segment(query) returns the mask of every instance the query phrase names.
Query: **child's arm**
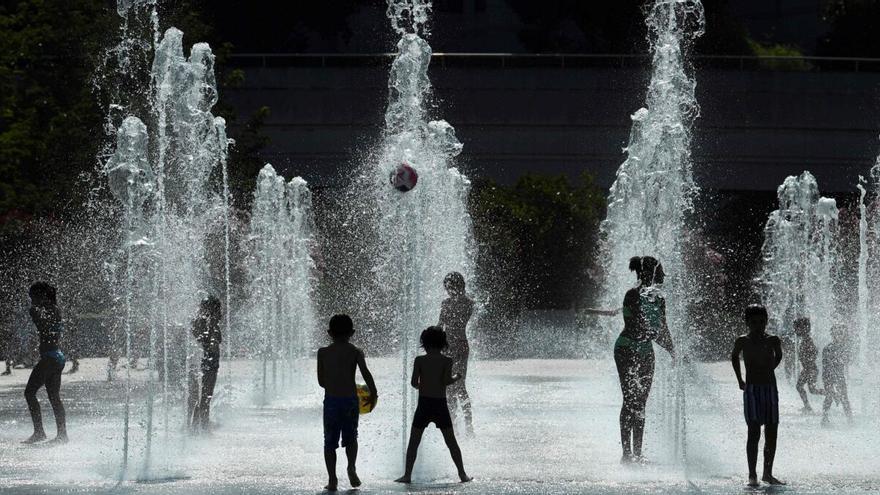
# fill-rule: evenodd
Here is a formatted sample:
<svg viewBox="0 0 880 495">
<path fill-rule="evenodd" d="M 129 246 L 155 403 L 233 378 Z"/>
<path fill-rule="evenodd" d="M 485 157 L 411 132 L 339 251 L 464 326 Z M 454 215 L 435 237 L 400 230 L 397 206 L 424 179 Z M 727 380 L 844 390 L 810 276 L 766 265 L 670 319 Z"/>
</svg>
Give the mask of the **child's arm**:
<svg viewBox="0 0 880 495">
<path fill-rule="evenodd" d="M 456 382 L 461 378 L 461 374 L 452 374 L 452 366 L 453 362 L 450 358 L 446 363 L 444 370 L 444 382 L 446 385 L 450 385 Z"/>
<path fill-rule="evenodd" d="M 743 336 L 736 339 L 731 355 L 731 361 L 740 389 L 744 391 L 745 384 L 742 378 L 740 360 L 740 355 L 742 351 L 743 341 Z"/>
<path fill-rule="evenodd" d="M 775 358 L 774 369 L 781 363 L 783 356 L 782 352 L 781 339 L 776 336 L 772 336 L 772 346 L 773 344 Z M 815 366 L 815 354 L 813 357 L 813 363 Z"/>
<path fill-rule="evenodd" d="M 325 388 L 324 375 L 323 368 L 322 363 L 323 365 L 323 349 L 319 349 L 317 355 L 317 375 L 318 383 L 320 387 Z"/>
<path fill-rule="evenodd" d="M 675 359 L 675 350 L 671 334 L 668 327 L 666 313 L 666 307 L 665 300 L 662 300 L 661 305 L 661 326 L 660 331 L 655 341 L 662 347 Z"/>
<path fill-rule="evenodd" d="M 358 349 L 357 363 L 362 376 L 366 383 L 366 384 L 370 391 L 370 396 L 367 401 L 371 406 L 375 406 L 378 396 L 376 386 L 373 377 L 366 364 L 364 353 Z"/>
<path fill-rule="evenodd" d="M 411 386 L 417 389 L 419 388 L 420 378 L 420 373 L 419 358 L 415 358 L 413 366 L 413 370 L 411 380 Z"/>
</svg>

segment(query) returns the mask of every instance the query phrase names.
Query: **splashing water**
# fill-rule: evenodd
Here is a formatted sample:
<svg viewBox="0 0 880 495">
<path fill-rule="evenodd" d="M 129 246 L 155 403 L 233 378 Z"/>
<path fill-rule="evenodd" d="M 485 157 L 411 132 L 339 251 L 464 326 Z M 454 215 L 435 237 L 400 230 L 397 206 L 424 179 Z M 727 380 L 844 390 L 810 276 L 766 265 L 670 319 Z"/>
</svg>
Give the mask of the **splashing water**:
<svg viewBox="0 0 880 495">
<path fill-rule="evenodd" d="M 880 156 L 877 161 L 870 171 L 870 183 L 861 177 L 858 186 L 860 193 L 859 209 L 860 213 L 859 230 L 858 285 L 857 287 L 858 299 L 857 319 L 858 333 L 853 340 L 855 355 L 860 371 L 857 375 L 863 377 L 866 383 L 861 399 L 863 411 L 880 418 L 880 378 L 878 378 L 878 346 L 880 346 L 880 332 L 876 331 L 880 319 L 876 310 L 878 298 L 880 298 L 880 286 L 877 281 L 880 270 L 878 263 L 880 251 L 880 203 L 877 198 L 880 193 Z M 873 200 L 870 204 L 866 204 L 866 199 L 869 195 Z"/>
<path fill-rule="evenodd" d="M 400 36 L 389 78 L 389 95 L 382 141 L 371 169 L 371 199 L 377 212 L 376 228 L 379 240 L 373 250 L 377 259 L 374 274 L 379 292 L 375 299 L 379 319 L 394 336 L 401 356 L 401 433 L 404 450 L 413 398 L 409 385 L 408 373 L 417 350 L 417 336 L 419 331 L 438 322 L 440 305 L 444 297 L 443 278 L 449 271 L 460 271 L 468 282 L 473 280 L 471 220 L 466 206 L 471 182 L 452 165 L 462 148 L 451 125 L 442 120 L 429 120 L 426 103 L 432 94 L 428 71 L 432 50 L 424 37 L 431 2 L 422 0 L 391 0 L 387 11 L 392 27 Z M 390 186 L 389 178 L 393 170 L 403 162 L 412 166 L 419 174 L 418 185 L 411 192 L 401 193 Z"/>
<path fill-rule="evenodd" d="M 644 106 L 631 115 L 633 123 L 625 160 L 619 168 L 609 194 L 607 214 L 600 227 L 601 236 L 600 253 L 605 275 L 601 304 L 607 308 L 619 308 L 625 292 L 635 284 L 634 275 L 628 271 L 629 259 L 634 256 L 654 256 L 663 263 L 667 275 L 664 290 L 667 295 L 667 313 L 670 330 L 680 355 L 688 348 L 684 309 L 687 305 L 688 276 L 683 260 L 682 250 L 687 238 L 686 223 L 697 188 L 693 178 L 691 152 L 691 125 L 700 112 L 694 95 L 696 84 L 686 55 L 695 39 L 703 34 L 705 19 L 703 7 L 699 0 L 656 0 L 648 11 L 647 22 L 652 60 L 652 73 Z M 675 446 L 673 456 L 684 456 L 685 429 L 684 404 L 680 372 L 673 377 L 661 366 L 657 394 L 665 401 L 672 396 L 676 404 L 664 404 L 664 421 L 672 431 L 670 444 Z M 619 331 L 619 320 L 605 321 L 594 341 L 597 348 L 611 349 L 611 337 Z"/>
<path fill-rule="evenodd" d="M 182 384 L 195 369 L 188 346 L 189 322 L 194 318 L 200 299 L 208 293 L 225 295 L 229 312 L 228 215 L 228 189 L 225 169 L 221 171 L 225 187 L 221 192 L 211 177 L 218 168 L 225 168 L 229 141 L 226 136 L 224 120 L 210 113 L 217 100 L 214 58 L 209 46 L 203 43 L 194 45 L 188 58 L 183 53 L 182 32 L 172 27 L 159 39 L 155 1 L 123 1 L 118 4 L 118 11 L 125 19 L 125 25 L 145 12 L 153 29 L 153 61 L 148 78 L 150 89 L 127 88 L 154 96 L 147 102 L 135 105 L 136 96 L 119 96 L 125 103 L 111 105 L 107 123 L 113 123 L 114 114 L 127 113 L 117 132 L 117 148 L 105 166 L 112 192 L 123 205 L 126 228 L 126 276 L 123 284 L 127 310 L 124 318 L 126 331 L 127 387 L 131 388 L 131 369 L 137 356 L 146 353 L 149 369 L 147 415 L 144 421 L 144 462 L 140 477 L 149 477 L 155 419 L 153 409 L 154 385 L 161 377 L 163 418 L 166 443 L 169 439 L 171 421 L 188 422 L 189 408 L 173 413 L 171 403 L 182 394 L 184 404 L 191 403 Z M 226 287 L 213 287 L 207 260 L 224 250 Z M 124 429 L 123 478 L 128 464 L 131 423 L 127 406 Z M 146 46 L 133 42 L 124 27 L 122 45 L 116 52 L 123 61 L 131 54 L 125 46 Z M 222 231 L 226 240 L 222 247 L 211 246 L 210 235 Z M 126 64 L 118 64 L 117 70 L 131 68 Z M 142 112 L 141 119 L 132 114 Z"/>
<path fill-rule="evenodd" d="M 304 179 L 297 177 L 286 184 L 271 165 L 267 165 L 259 172 L 251 215 L 251 228 L 249 240 L 251 254 L 248 258 L 250 307 L 248 318 L 251 328 L 255 330 L 256 340 L 250 346 L 262 360 L 262 368 L 258 386 L 260 404 L 265 404 L 294 378 L 294 366 L 307 355 L 312 335 L 316 328 L 315 312 L 312 301 L 313 288 L 312 271 L 315 265 L 311 253 L 314 231 L 311 194 Z M 279 385 L 278 360 L 283 363 Z"/>
<path fill-rule="evenodd" d="M 763 263 L 761 275 L 758 280 L 765 305 L 769 313 L 781 323 L 779 333 L 790 338 L 794 319 L 807 316 L 811 320 L 813 337 L 820 349 L 830 341 L 830 325 L 838 321 L 834 295 L 838 264 L 838 210 L 834 199 L 820 197 L 816 179 L 808 172 L 803 172 L 799 177 L 789 176 L 777 190 L 779 208 L 770 214 L 765 229 L 765 241 L 762 249 Z"/>
</svg>

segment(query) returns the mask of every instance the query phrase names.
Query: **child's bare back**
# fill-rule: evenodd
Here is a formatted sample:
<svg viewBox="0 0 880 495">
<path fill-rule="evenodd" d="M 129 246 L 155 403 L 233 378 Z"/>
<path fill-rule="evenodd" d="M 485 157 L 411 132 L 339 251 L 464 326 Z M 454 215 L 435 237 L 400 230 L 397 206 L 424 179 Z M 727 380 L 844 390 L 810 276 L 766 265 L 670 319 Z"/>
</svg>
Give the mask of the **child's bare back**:
<svg viewBox="0 0 880 495">
<path fill-rule="evenodd" d="M 452 375 L 453 360 L 437 351 L 434 351 L 415 358 L 414 371 L 412 378 L 412 387 L 418 388 L 420 396 L 435 398 L 446 398 L 446 387 L 455 381 Z"/>
<path fill-rule="evenodd" d="M 355 372 L 358 365 L 364 361 L 364 354 L 359 348 L 349 342 L 335 342 L 318 350 L 318 372 L 319 384 L 324 388 L 327 395 L 338 397 L 356 397 Z"/>
</svg>

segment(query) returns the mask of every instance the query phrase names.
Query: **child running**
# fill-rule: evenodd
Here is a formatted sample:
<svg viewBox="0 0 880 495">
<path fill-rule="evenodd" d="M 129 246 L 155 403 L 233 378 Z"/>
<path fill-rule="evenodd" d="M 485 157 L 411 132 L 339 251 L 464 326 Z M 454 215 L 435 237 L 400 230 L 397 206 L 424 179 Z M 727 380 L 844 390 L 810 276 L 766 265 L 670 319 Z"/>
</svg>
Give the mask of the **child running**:
<svg viewBox="0 0 880 495">
<path fill-rule="evenodd" d="M 447 402 L 446 388 L 462 377 L 452 373 L 453 360 L 441 353 L 448 347 L 446 334 L 441 327 L 431 326 L 421 333 L 421 343 L 427 354 L 415 358 L 411 385 L 419 390 L 418 404 L 414 415 L 409 442 L 407 449 L 405 474 L 394 481 L 402 483 L 411 483 L 411 477 L 424 429 L 432 422 L 440 429 L 457 469 L 461 483 L 472 481 L 464 469 L 461 451 L 454 434 L 451 418 Z"/>
<path fill-rule="evenodd" d="M 832 342 L 823 349 L 822 356 L 822 374 L 825 397 L 823 405 L 823 414 L 822 423 L 825 427 L 830 424 L 828 415 L 831 407 L 835 401 L 842 405 L 848 420 L 852 423 L 852 413 L 848 395 L 845 372 L 847 359 L 847 347 L 845 338 L 846 327 L 840 324 L 836 324 L 831 327 Z"/>
<path fill-rule="evenodd" d="M 336 451 L 341 436 L 341 444 L 345 449 L 348 462 L 347 471 L 351 487 L 358 487 L 362 484 L 356 473 L 356 461 L 358 450 L 357 433 L 359 414 L 359 401 L 357 395 L 355 381 L 355 368 L 359 368 L 362 376 L 370 390 L 369 405 L 374 406 L 377 399 L 377 390 L 372 376 L 366 364 L 363 351 L 349 342 L 354 333 L 353 322 L 348 315 L 335 315 L 330 319 L 328 332 L 333 340 L 331 344 L 318 350 L 317 357 L 317 367 L 318 383 L 325 391 L 323 414 L 324 440 L 324 456 L 329 479 L 325 489 L 329 491 L 337 491 L 338 479 L 336 473 Z"/>
<path fill-rule="evenodd" d="M 802 412 L 810 414 L 813 410 L 809 402 L 806 387 L 813 394 L 818 395 L 822 395 L 823 391 L 817 387 L 818 373 L 818 368 L 816 362 L 818 355 L 818 350 L 810 334 L 811 328 L 810 320 L 804 316 L 794 321 L 794 330 L 799 340 L 798 347 L 798 357 L 802 365 L 802 369 L 798 377 L 796 384 L 796 388 L 804 405 Z"/>
<path fill-rule="evenodd" d="M 772 471 L 775 454 L 779 419 L 778 404 L 778 393 L 774 369 L 780 364 L 782 357 L 781 341 L 777 336 L 765 334 L 768 318 L 766 309 L 763 305 L 754 304 L 747 307 L 744 314 L 745 321 L 749 329 L 749 333 L 736 339 L 731 356 L 732 363 L 739 387 L 743 391 L 744 413 L 748 429 L 747 452 L 750 488 L 759 486 L 756 470 L 758 447 L 763 424 L 765 436 L 763 481 L 773 485 L 784 485 L 785 483 L 774 477 Z M 740 354 L 745 364 L 746 375 L 745 382 L 742 377 L 740 365 Z"/>
<path fill-rule="evenodd" d="M 59 347 L 63 329 L 62 315 L 57 305 L 56 288 L 45 282 L 37 282 L 30 287 L 29 293 L 32 303 L 29 313 L 38 332 L 40 360 L 34 367 L 27 383 L 24 394 L 31 414 L 34 430 L 33 435 L 21 443 L 33 444 L 46 439 L 39 402 L 36 397 L 37 391 L 45 385 L 55 418 L 57 430 L 57 435 L 52 443 L 67 443 L 66 419 L 65 410 L 60 396 L 61 376 L 65 363 L 65 358 Z"/>
</svg>

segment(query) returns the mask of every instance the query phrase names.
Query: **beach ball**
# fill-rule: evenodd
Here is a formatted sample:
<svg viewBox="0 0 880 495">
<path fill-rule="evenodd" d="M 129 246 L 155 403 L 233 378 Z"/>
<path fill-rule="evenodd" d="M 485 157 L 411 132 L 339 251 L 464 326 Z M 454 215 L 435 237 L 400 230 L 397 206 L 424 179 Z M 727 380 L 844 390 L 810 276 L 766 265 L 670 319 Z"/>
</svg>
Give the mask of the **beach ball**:
<svg viewBox="0 0 880 495">
<path fill-rule="evenodd" d="M 370 413 L 374 409 L 375 405 L 369 405 L 368 401 L 370 394 L 369 388 L 364 384 L 358 384 L 356 387 L 357 395 L 359 403 L 359 414 L 366 414 Z"/>
<path fill-rule="evenodd" d="M 406 163 L 402 163 L 397 166 L 391 174 L 390 181 L 393 187 L 399 191 L 404 192 L 410 191 L 416 186 L 418 179 L 418 174 L 415 169 Z"/>
</svg>

